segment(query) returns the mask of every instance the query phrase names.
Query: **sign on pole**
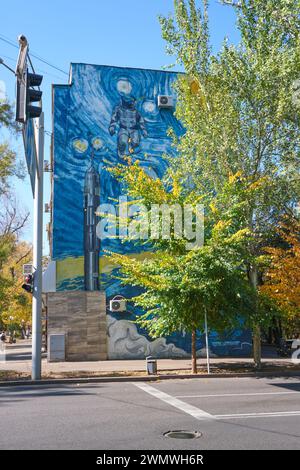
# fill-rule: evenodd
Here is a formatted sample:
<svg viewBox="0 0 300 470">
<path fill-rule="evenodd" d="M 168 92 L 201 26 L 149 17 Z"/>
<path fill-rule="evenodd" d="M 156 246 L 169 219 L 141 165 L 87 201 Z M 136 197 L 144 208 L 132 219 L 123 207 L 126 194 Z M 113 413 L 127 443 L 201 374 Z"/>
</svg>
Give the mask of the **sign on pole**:
<svg viewBox="0 0 300 470">
<path fill-rule="evenodd" d="M 24 264 L 23 267 L 23 276 L 25 276 L 29 274 L 33 274 L 33 265 L 31 264 Z"/>
<path fill-rule="evenodd" d="M 33 120 L 29 119 L 23 126 L 23 138 L 25 155 L 28 171 L 30 178 L 32 190 L 34 196 L 35 180 L 38 169 L 37 160 L 36 144 Z"/>
</svg>

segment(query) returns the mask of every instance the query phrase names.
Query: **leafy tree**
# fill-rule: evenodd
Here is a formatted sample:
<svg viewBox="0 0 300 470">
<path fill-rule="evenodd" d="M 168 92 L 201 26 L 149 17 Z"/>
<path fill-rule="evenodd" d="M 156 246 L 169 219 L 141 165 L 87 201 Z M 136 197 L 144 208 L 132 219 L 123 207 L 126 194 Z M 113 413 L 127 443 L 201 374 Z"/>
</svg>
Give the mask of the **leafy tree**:
<svg viewBox="0 0 300 470">
<path fill-rule="evenodd" d="M 152 179 L 137 162 L 133 163 L 129 161 L 129 165 L 120 165 L 112 171 L 125 186 L 130 199 L 128 205 L 141 203 L 146 209 L 130 222 L 135 229 L 133 233 L 140 233 L 143 239 L 136 242 L 143 243 L 145 223 L 152 219 L 151 210 L 154 204 L 166 204 L 170 207 L 191 205 L 195 212 L 199 201 L 205 205 L 205 237 L 203 246 L 197 246 L 190 250 L 186 249 L 186 240 L 176 236 L 174 218 L 169 239 L 148 237 L 148 229 L 146 229 L 146 243 L 154 252 L 150 258 L 141 259 L 116 253 L 110 253 L 112 260 L 120 267 L 122 283 L 142 287 L 143 293 L 133 299 L 135 305 L 143 308 L 146 313 L 137 318 L 136 322 L 147 329 L 151 337 L 163 336 L 179 331 L 192 333 L 192 372 L 196 372 L 196 360 L 195 333 L 197 329 L 203 329 L 205 312 L 208 316 L 210 327 L 221 332 L 239 325 L 243 319 L 245 326 L 252 324 L 256 294 L 248 283 L 246 273 L 241 270 L 241 264 L 246 252 L 245 247 L 252 239 L 249 230 L 240 230 L 238 219 L 242 217 L 246 202 L 241 200 L 239 193 L 245 194 L 241 189 L 241 178 L 231 176 L 224 186 L 223 191 L 216 194 L 204 193 L 200 196 L 192 191 L 186 191 L 175 178 L 169 176 L 166 180 Z M 129 234 L 127 240 L 133 240 L 133 236 Z M 162 229 L 162 220 L 158 224 Z M 257 187 L 252 189 L 257 192 Z"/>
<path fill-rule="evenodd" d="M 247 228 L 255 235 L 248 245 L 248 256 L 245 264 L 251 285 L 256 289 L 259 281 L 259 258 L 263 247 L 269 244 L 283 213 L 291 213 L 293 206 L 299 197 L 299 148 L 300 141 L 299 112 L 294 99 L 294 82 L 299 79 L 300 61 L 300 21 L 299 16 L 300 0 L 243 0 L 233 3 L 237 13 L 237 24 L 241 39 L 238 45 L 230 45 L 226 39 L 218 55 L 212 54 L 209 42 L 208 1 L 203 0 L 202 9 L 197 9 L 195 0 L 174 0 L 174 16 L 160 19 L 163 37 L 167 42 L 167 50 L 185 70 L 187 75 L 179 77 L 176 87 L 178 98 L 176 114 L 186 128 L 184 136 L 179 139 L 173 136 L 179 155 L 174 164 L 173 169 L 182 181 L 187 181 L 187 187 L 193 187 L 196 193 L 202 194 L 203 187 L 220 192 L 229 175 L 241 174 L 250 186 L 265 181 L 260 191 L 249 195 L 247 215 L 240 228 Z M 258 368 L 261 364 L 260 337 L 260 317 L 257 303 L 256 310 L 257 324 L 253 325 L 254 359 Z"/>
<path fill-rule="evenodd" d="M 285 330 L 291 333 L 299 333 L 300 323 L 300 222 L 295 219 L 292 223 L 289 221 L 283 224 L 279 230 L 279 234 L 285 243 L 285 246 L 279 247 L 270 247 L 266 249 L 271 261 L 270 266 L 266 274 L 266 281 L 261 288 L 261 291 L 275 301 L 284 313 L 283 317 Z"/>
<path fill-rule="evenodd" d="M 18 329 L 23 321 L 26 323 L 30 321 L 31 315 L 31 296 L 25 293 L 21 286 L 23 282 L 23 264 L 29 263 L 32 258 L 32 247 L 24 241 L 19 243 L 15 244 L 13 249 L 10 247 L 9 253 L 5 253 L 5 260 L 0 267 L 0 280 L 1 284 L 0 291 L 0 323 L 7 328 Z"/>
<path fill-rule="evenodd" d="M 2 141 L 4 142 L 0 142 L 0 198 L 5 194 L 7 194 L 9 189 L 9 179 L 13 176 L 24 177 L 23 167 L 17 160 L 16 154 L 7 141 Z M 17 133 L 18 129 L 15 123 L 13 117 L 12 107 L 7 100 L 0 100 L 0 129 L 5 128 L 11 132 Z"/>
<path fill-rule="evenodd" d="M 16 288 L 17 279 L 12 279 L 11 273 L 6 271 L 7 265 L 10 261 L 12 256 L 18 256 L 20 248 L 18 241 L 19 234 L 26 223 L 28 218 L 28 214 L 22 212 L 19 208 L 11 190 L 11 178 L 15 176 L 23 178 L 23 168 L 17 160 L 16 154 L 7 141 L 2 141 L 0 144 L 0 322 L 4 320 L 5 313 L 15 305 L 15 300 L 18 304 L 17 298 L 19 294 L 20 306 L 24 299 L 22 299 L 22 292 Z M 14 122 L 12 109 L 9 103 L 5 100 L 0 100 L 0 130 L 6 129 L 10 133 L 16 133 L 18 129 Z M 24 305 L 28 302 L 25 300 Z"/>
</svg>

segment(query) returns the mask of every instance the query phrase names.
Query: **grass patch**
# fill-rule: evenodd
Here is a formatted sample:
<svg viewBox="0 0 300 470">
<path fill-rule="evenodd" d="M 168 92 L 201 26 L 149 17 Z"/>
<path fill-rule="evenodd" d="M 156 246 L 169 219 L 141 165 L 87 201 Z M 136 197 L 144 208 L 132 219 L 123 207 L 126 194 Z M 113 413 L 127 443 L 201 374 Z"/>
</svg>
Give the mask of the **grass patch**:
<svg viewBox="0 0 300 470">
<path fill-rule="evenodd" d="M 19 380 L 24 380 L 29 379 L 31 378 L 30 374 L 21 372 L 17 372 L 13 370 L 7 370 L 1 371 L 0 369 L 0 381 Z"/>
</svg>

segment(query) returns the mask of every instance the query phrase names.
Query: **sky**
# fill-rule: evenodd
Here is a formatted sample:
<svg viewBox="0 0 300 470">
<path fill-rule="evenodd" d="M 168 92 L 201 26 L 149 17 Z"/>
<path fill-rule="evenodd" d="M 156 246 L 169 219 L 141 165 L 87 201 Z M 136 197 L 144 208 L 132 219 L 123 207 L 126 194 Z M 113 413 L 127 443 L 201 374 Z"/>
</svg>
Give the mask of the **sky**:
<svg viewBox="0 0 300 470">
<path fill-rule="evenodd" d="M 36 55 L 57 68 L 53 68 L 32 56 L 32 60 L 36 71 L 44 76 L 41 88 L 43 92 L 43 107 L 45 115 L 45 159 L 50 161 L 50 136 L 52 129 L 51 84 L 67 83 L 70 63 L 75 62 L 143 68 L 158 69 L 173 63 L 173 59 L 165 54 L 165 43 L 161 37 L 158 15 L 167 15 L 173 13 L 173 0 L 42 0 L 11 0 L 7 1 L 1 0 L 0 5 L 1 24 L 0 29 L 0 56 L 9 67 L 15 68 L 18 52 L 17 36 L 24 34 L 28 39 L 31 55 Z M 219 50 L 226 35 L 232 43 L 238 42 L 238 33 L 235 26 L 235 13 L 231 7 L 223 6 L 216 0 L 210 0 L 210 12 L 211 44 L 215 53 Z M 33 203 L 30 183 L 28 175 L 24 181 L 13 180 L 14 189 L 21 208 L 30 211 L 31 216 L 28 224 L 22 235 L 22 239 L 32 242 L 32 211 Z M 13 74 L 0 65 L 0 97 L 4 92 L 11 102 L 15 103 L 15 79 Z M 20 159 L 24 161 L 24 153 L 21 139 L 17 142 L 10 137 L 11 144 L 17 152 Z M 44 203 L 50 201 L 50 175 L 46 173 L 44 181 L 45 185 Z M 44 254 L 48 254 L 49 249 L 45 231 L 44 232 Z M 44 227 L 49 221 L 49 215 L 44 213 Z M 174 70 L 180 70 L 176 66 Z"/>
</svg>

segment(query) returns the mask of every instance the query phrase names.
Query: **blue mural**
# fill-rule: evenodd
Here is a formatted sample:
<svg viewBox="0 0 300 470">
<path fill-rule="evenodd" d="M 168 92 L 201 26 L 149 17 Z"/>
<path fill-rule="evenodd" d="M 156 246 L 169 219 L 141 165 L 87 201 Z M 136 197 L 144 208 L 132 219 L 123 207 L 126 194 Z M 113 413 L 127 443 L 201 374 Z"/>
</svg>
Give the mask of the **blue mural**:
<svg viewBox="0 0 300 470">
<path fill-rule="evenodd" d="M 157 108 L 158 95 L 173 96 L 176 104 L 173 86 L 178 74 L 171 72 L 81 64 L 71 64 L 70 85 L 54 85 L 53 90 L 53 112 L 54 132 L 53 151 L 54 159 L 53 192 L 53 222 L 52 257 L 57 263 L 57 291 L 82 289 L 89 290 L 105 289 L 107 302 L 118 293 L 129 299 L 136 294 L 135 290 L 121 285 L 114 277 L 114 272 L 104 255 L 105 250 L 133 253 L 137 252 L 137 247 L 129 243 L 124 244 L 116 238 L 109 238 L 99 241 L 96 234 L 98 219 L 96 211 L 99 203 L 112 203 L 122 194 L 122 188 L 108 170 L 124 160 L 124 155 L 130 155 L 132 159 L 137 158 L 150 176 L 161 178 L 166 168 L 164 154 L 175 157 L 175 150 L 166 131 L 171 127 L 178 136 L 183 132 L 182 126 L 176 119 L 172 110 Z M 153 341 L 132 322 L 140 311 L 129 306 L 125 315 L 107 312 L 109 358 L 136 358 L 151 354 L 161 357 L 184 357 L 190 354 L 190 338 L 184 334 L 178 334 L 166 339 L 162 338 Z M 242 330 L 232 333 L 221 341 L 216 335 L 211 335 L 211 353 L 219 355 L 227 354 L 246 355 L 250 353 L 249 333 Z M 204 355 L 204 338 L 200 333 L 197 340 L 198 355 Z"/>
</svg>

